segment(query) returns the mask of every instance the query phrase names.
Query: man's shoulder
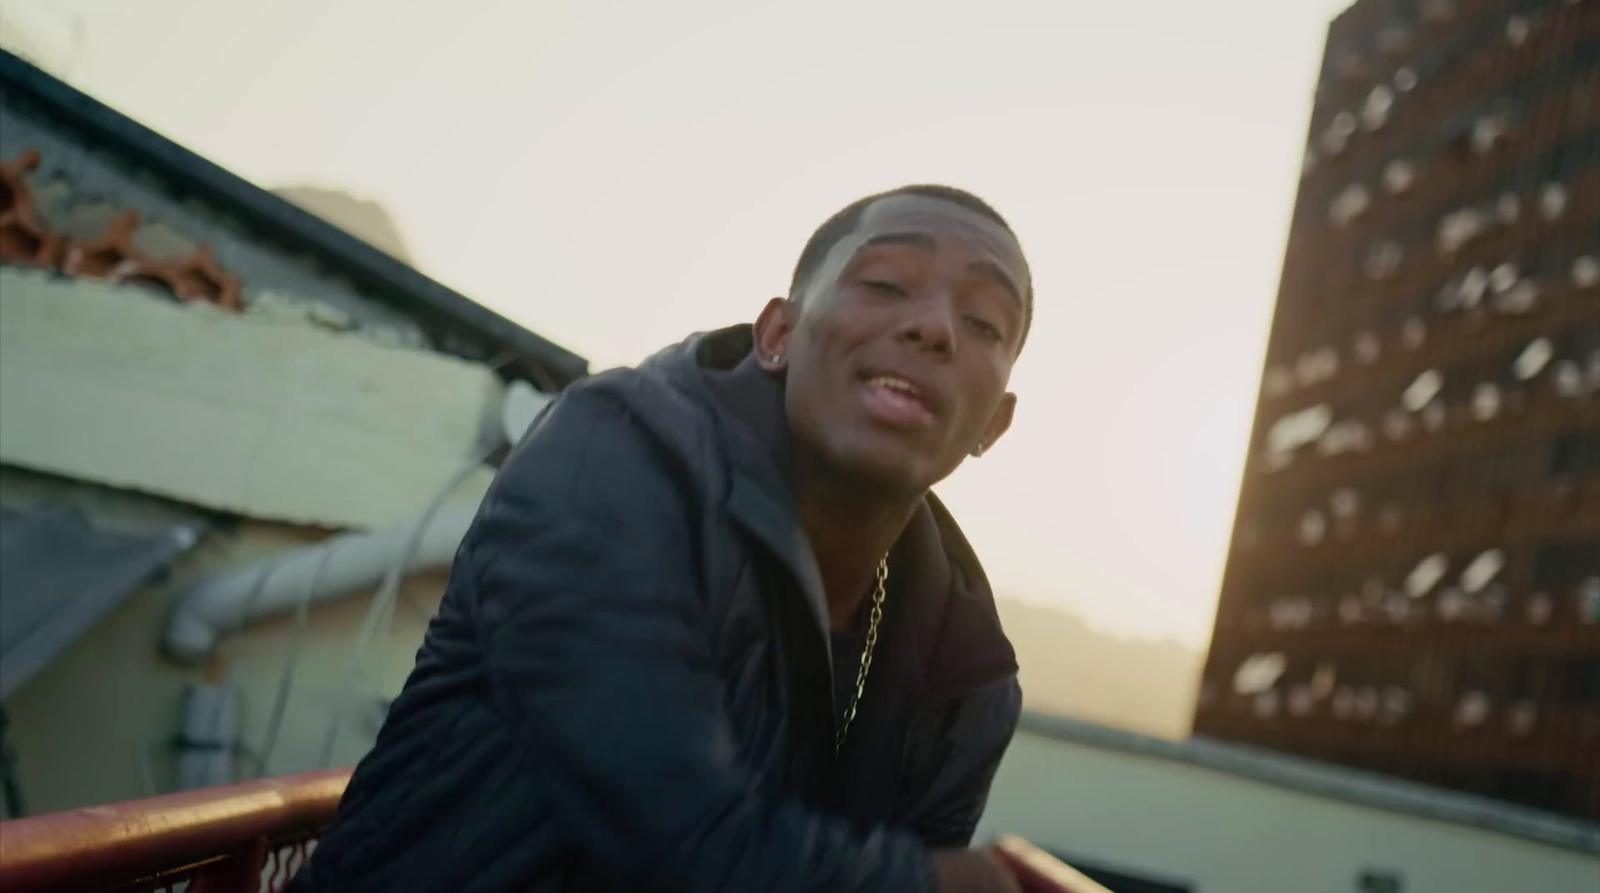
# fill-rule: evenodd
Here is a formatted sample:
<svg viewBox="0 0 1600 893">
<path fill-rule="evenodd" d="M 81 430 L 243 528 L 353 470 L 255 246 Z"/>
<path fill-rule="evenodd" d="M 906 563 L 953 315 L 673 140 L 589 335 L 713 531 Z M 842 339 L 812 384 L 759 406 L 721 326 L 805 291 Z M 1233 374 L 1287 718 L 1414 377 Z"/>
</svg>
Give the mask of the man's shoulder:
<svg viewBox="0 0 1600 893">
<path fill-rule="evenodd" d="M 708 424 L 710 412 L 704 396 L 677 380 L 649 367 L 637 368 L 628 367 L 609 370 L 581 380 L 569 386 L 557 400 L 551 411 L 551 422 L 562 419 L 558 424 L 594 424 L 608 420 L 623 420 L 631 435 L 649 434 L 665 446 L 685 450 L 700 439 Z"/>
<path fill-rule="evenodd" d="M 623 498 L 636 506 L 652 498 L 665 498 L 682 486 L 684 473 L 703 474 L 704 410 L 666 381 L 635 369 L 617 369 L 598 374 L 570 385 L 522 437 L 503 464 L 490 493 L 490 500 L 537 500 L 544 509 L 565 512 L 591 507 L 610 515 L 611 503 Z"/>
</svg>

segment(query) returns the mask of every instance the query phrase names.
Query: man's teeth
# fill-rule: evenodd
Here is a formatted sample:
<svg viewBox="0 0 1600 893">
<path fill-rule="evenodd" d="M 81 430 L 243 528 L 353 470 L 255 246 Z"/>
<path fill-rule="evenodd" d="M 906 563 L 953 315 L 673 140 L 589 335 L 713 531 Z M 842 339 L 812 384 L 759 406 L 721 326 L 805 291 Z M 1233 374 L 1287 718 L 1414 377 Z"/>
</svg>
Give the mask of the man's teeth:
<svg viewBox="0 0 1600 893">
<path fill-rule="evenodd" d="M 869 383 L 872 387 L 883 388 L 899 392 L 915 398 L 919 397 L 917 389 L 909 383 L 901 379 L 888 376 L 878 376 L 871 379 Z"/>
</svg>

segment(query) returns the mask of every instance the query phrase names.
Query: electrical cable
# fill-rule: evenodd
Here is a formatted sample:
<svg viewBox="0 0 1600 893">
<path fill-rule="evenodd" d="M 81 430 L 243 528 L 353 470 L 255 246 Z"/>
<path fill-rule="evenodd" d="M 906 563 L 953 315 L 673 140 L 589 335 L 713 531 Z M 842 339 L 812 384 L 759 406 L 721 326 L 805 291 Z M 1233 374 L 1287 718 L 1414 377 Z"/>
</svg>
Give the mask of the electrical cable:
<svg viewBox="0 0 1600 893">
<path fill-rule="evenodd" d="M 366 656 L 378 629 L 385 618 L 390 617 L 404 577 L 427 527 L 450 494 L 502 446 L 498 439 L 493 444 L 482 450 L 450 477 L 438 491 L 414 526 L 403 548 L 383 579 L 364 618 L 343 687 L 334 705 L 334 710 L 324 737 L 319 763 L 324 768 L 331 767 L 340 724 L 357 677 L 366 678 Z"/>
<path fill-rule="evenodd" d="M 276 557 L 272 562 L 264 566 L 256 578 L 241 605 L 241 617 L 248 617 L 263 592 L 270 576 L 286 563 L 292 552 L 286 552 Z"/>
<path fill-rule="evenodd" d="M 339 539 L 324 550 L 308 581 L 296 606 L 292 636 L 257 763 L 256 777 L 264 777 L 271 757 L 274 752 L 278 741 L 302 647 L 308 628 L 309 606 L 324 570 L 332 557 L 347 540 Z"/>
<path fill-rule="evenodd" d="M 148 743 L 139 749 L 141 780 L 148 796 L 154 796 L 160 793 L 159 787 L 156 782 L 151 752 L 154 748 L 164 745 L 170 749 L 180 749 L 182 742 L 182 735 L 169 740 L 160 740 Z M 248 616 L 250 610 L 258 600 L 272 574 L 286 562 L 289 556 L 285 554 L 279 556 L 260 570 L 245 597 L 241 611 L 244 616 Z"/>
</svg>

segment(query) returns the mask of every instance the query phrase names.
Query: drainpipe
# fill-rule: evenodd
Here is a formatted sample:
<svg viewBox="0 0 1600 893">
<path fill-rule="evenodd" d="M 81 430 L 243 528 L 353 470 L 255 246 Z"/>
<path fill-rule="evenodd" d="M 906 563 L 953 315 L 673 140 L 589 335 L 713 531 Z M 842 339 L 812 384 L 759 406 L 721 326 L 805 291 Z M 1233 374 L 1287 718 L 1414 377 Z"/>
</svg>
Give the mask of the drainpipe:
<svg viewBox="0 0 1600 893">
<path fill-rule="evenodd" d="M 443 499 L 474 469 L 505 446 L 518 442 L 552 404 L 553 396 L 538 391 L 522 380 L 509 383 L 497 412 L 487 416 L 479 438 L 480 452 L 441 488 L 425 511 L 414 519 L 374 532 L 345 534 L 204 580 L 185 593 L 169 620 L 163 638 L 164 651 L 177 660 L 198 666 L 210 657 L 221 634 L 238 631 L 256 619 L 295 610 L 304 602 L 315 603 L 354 594 L 382 582 L 394 588 L 403 576 L 423 570 L 449 568 L 460 543 L 477 512 L 477 505 L 442 505 Z"/>
<path fill-rule="evenodd" d="M 6 819 L 20 818 L 26 815 L 23 796 L 17 773 L 16 756 L 11 740 L 9 722 L 4 704 L 0 702 L 0 794 L 3 798 L 4 811 L 0 816 Z"/>
<path fill-rule="evenodd" d="M 241 710 L 239 689 L 227 679 L 217 684 L 194 684 L 185 689 L 181 712 L 181 730 L 177 745 L 175 784 L 177 790 L 190 790 L 232 783 L 237 780 L 234 765 L 240 742 Z"/>
<path fill-rule="evenodd" d="M 337 535 L 321 543 L 258 562 L 203 580 L 184 594 L 168 622 L 163 638 L 164 649 L 173 658 L 195 666 L 209 659 L 220 637 L 239 630 L 260 618 L 292 612 L 303 598 L 316 603 L 372 589 L 401 557 L 418 523 L 414 520 L 375 531 Z M 405 567 L 405 573 L 447 568 L 478 509 L 475 505 L 445 506 L 428 519 L 415 550 Z"/>
</svg>

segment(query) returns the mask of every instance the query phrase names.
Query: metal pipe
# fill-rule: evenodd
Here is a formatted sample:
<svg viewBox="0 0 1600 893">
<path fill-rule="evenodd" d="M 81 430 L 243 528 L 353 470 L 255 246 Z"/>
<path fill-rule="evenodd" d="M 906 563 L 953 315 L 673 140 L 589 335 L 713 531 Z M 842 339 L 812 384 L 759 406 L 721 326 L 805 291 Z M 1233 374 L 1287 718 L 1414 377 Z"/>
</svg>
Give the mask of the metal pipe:
<svg viewBox="0 0 1600 893">
<path fill-rule="evenodd" d="M 197 666 L 209 658 L 221 636 L 241 629 L 259 618 L 293 611 L 303 597 L 314 603 L 355 594 L 378 583 L 407 549 L 413 536 L 417 536 L 415 547 L 405 565 L 405 573 L 448 567 L 477 510 L 476 504 L 444 507 L 425 520 L 420 531 L 415 520 L 373 532 L 343 534 L 288 554 L 257 562 L 199 582 L 184 595 L 167 623 L 162 643 L 166 652 L 177 659 Z"/>
</svg>

